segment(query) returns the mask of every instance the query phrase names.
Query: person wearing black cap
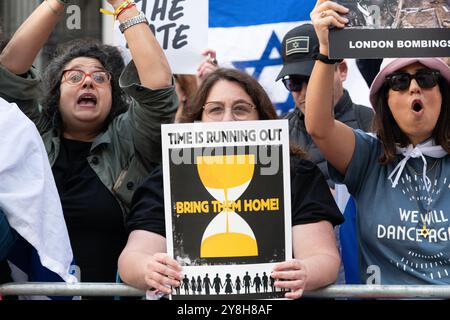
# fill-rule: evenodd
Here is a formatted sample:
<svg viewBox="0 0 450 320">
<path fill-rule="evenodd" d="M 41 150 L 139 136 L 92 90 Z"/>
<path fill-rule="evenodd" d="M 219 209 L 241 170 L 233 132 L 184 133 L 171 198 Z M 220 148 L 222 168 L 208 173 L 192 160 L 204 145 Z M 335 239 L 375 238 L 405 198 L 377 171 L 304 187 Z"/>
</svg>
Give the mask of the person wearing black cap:
<svg viewBox="0 0 450 320">
<path fill-rule="evenodd" d="M 295 109 L 289 113 L 286 117 L 289 121 L 290 138 L 291 142 L 298 145 L 309 154 L 311 161 L 317 164 L 326 178 L 330 188 L 334 189 L 334 184 L 329 176 L 326 161 L 314 143 L 310 136 L 306 131 L 304 120 L 305 100 L 308 83 L 315 61 L 320 60 L 328 63 L 335 64 L 333 99 L 336 102 L 334 108 L 335 118 L 345 123 L 353 128 L 358 128 L 366 131 L 370 130 L 371 123 L 373 118 L 373 110 L 367 107 L 354 104 L 351 99 L 349 94 L 343 87 L 343 81 L 346 80 L 348 68 L 345 61 L 327 59 L 327 57 L 319 55 L 319 42 L 312 24 L 303 24 L 292 29 L 284 36 L 282 43 L 282 53 L 283 67 L 275 81 L 282 80 L 286 88 L 291 92 L 295 102 Z"/>
</svg>

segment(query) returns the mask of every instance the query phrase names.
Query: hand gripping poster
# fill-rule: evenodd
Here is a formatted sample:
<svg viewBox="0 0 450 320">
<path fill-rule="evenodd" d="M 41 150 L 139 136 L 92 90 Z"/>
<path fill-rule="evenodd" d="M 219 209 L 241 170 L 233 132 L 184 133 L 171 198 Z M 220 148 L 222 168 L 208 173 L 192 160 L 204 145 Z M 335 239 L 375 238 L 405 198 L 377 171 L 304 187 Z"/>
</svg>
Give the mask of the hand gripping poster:
<svg viewBox="0 0 450 320">
<path fill-rule="evenodd" d="M 273 265 L 292 258 L 288 125 L 286 120 L 254 121 L 209 123 L 162 125 L 164 193 L 167 245 L 168 253 L 182 265 L 184 277 L 180 287 L 172 289 L 172 299 L 267 299 L 284 297 L 284 292 L 274 286 L 274 280 L 270 276 Z"/>
<path fill-rule="evenodd" d="M 348 8 L 349 12 L 345 16 L 349 21 L 345 29 L 331 29 L 330 34 L 330 58 L 372 58 L 395 57 L 445 57 L 450 56 L 450 0 L 335 0 L 339 3 Z"/>
</svg>

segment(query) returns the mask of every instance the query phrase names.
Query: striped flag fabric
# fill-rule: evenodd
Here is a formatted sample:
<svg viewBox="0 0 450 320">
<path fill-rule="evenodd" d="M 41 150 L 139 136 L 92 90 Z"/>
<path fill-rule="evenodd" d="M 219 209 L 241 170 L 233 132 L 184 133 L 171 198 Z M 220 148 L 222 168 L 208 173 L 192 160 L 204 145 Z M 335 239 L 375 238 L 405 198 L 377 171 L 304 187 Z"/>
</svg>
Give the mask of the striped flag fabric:
<svg viewBox="0 0 450 320">
<path fill-rule="evenodd" d="M 209 47 L 217 51 L 217 55 L 221 66 L 232 67 L 244 70 L 258 80 L 268 93 L 280 113 L 285 113 L 294 107 L 294 101 L 281 82 L 275 82 L 276 77 L 281 69 L 282 65 L 281 52 L 281 44 L 283 37 L 289 30 L 298 25 L 309 21 L 309 14 L 314 7 L 316 0 L 290 0 L 276 1 L 270 0 L 250 1 L 228 0 L 230 1 L 209 0 L 209 22 L 208 43 Z"/>
</svg>

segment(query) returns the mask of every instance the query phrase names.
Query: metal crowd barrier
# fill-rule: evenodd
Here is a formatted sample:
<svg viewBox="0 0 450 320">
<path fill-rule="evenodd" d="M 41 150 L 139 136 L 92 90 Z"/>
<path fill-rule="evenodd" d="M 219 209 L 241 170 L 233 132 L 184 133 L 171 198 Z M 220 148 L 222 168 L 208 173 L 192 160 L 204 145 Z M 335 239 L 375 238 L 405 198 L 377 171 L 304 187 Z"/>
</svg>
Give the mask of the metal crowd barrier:
<svg viewBox="0 0 450 320">
<path fill-rule="evenodd" d="M 391 299 L 400 298 L 433 299 L 450 299 L 450 285 L 332 285 L 325 288 L 313 291 L 306 291 L 303 297 L 316 298 L 387 298 Z M 44 296 L 140 296 L 145 296 L 145 291 L 134 288 L 125 284 L 107 283 L 80 283 L 76 284 L 56 283 L 31 283 L 9 283 L 0 285 L 0 295 L 24 295 L 31 296 L 35 295 Z"/>
</svg>

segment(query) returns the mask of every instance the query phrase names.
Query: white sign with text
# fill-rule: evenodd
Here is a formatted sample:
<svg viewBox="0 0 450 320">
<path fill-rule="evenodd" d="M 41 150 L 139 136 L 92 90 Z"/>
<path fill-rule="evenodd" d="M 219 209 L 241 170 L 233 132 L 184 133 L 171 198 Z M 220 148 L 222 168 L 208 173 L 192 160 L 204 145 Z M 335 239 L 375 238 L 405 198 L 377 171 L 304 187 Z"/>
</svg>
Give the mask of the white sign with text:
<svg viewBox="0 0 450 320">
<path fill-rule="evenodd" d="M 208 0 L 155 0 L 153 1 L 141 0 L 136 1 L 138 9 L 145 13 L 151 29 L 165 52 L 172 70 L 173 74 L 196 74 L 196 70 L 202 59 L 201 52 L 207 48 L 208 38 Z M 121 33 L 118 28 L 119 23 L 117 21 L 114 27 L 114 43 L 125 49 L 123 54 L 127 63 L 132 58 L 127 46 L 125 38 Z"/>
</svg>

